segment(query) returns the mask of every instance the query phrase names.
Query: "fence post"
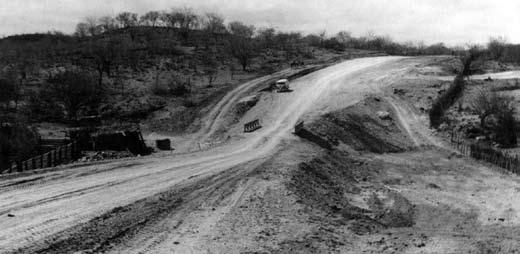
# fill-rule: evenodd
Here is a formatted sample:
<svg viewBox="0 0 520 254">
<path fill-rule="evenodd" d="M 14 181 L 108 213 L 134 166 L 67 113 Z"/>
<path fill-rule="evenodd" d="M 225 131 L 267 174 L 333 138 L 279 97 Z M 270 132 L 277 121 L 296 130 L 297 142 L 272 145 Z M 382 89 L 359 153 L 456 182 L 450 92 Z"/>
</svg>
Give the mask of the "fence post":
<svg viewBox="0 0 520 254">
<path fill-rule="evenodd" d="M 75 159 L 76 154 L 75 156 L 76 151 L 75 153 L 76 148 L 75 146 L 75 142 L 71 143 L 71 160 L 75 160 Z"/>
<path fill-rule="evenodd" d="M 52 167 L 52 151 L 50 152 L 48 152 L 47 155 L 47 167 Z"/>
<path fill-rule="evenodd" d="M 58 151 L 57 149 L 58 155 L 58 159 L 57 163 L 60 164 L 62 163 L 62 147 L 58 147 Z"/>
<path fill-rule="evenodd" d="M 31 160 L 32 160 L 32 170 L 35 170 L 36 168 L 36 160 L 34 156 Z"/>
<path fill-rule="evenodd" d="M 54 150 L 52 151 L 53 155 L 53 165 L 54 167 L 57 166 L 57 150 Z"/>
<path fill-rule="evenodd" d="M 76 150 L 75 148 L 76 152 L 75 159 L 77 159 L 81 157 L 81 148 L 78 142 L 77 141 L 75 142 Z"/>
<path fill-rule="evenodd" d="M 41 155 L 40 158 L 40 167 L 43 168 L 44 168 L 44 155 Z"/>
<path fill-rule="evenodd" d="M 72 143 L 69 143 L 68 146 L 68 162 L 71 162 L 72 161 L 73 153 L 73 147 Z"/>
</svg>

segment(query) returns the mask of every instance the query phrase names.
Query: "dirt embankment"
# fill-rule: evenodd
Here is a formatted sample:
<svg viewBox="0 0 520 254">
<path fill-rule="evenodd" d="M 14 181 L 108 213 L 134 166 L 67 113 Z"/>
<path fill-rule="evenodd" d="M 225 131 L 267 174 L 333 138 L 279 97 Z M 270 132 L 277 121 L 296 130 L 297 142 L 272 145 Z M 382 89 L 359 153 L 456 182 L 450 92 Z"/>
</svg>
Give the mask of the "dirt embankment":
<svg viewBox="0 0 520 254">
<path fill-rule="evenodd" d="M 413 144 L 406 133 L 396 120 L 397 118 L 396 114 L 391 106 L 385 100 L 378 96 L 371 96 L 359 103 L 345 109 L 327 113 L 318 120 L 308 124 L 306 128 L 312 132 L 329 140 L 333 140 L 358 151 L 372 152 L 376 153 L 393 152 L 402 152 L 413 148 Z"/>
<path fill-rule="evenodd" d="M 341 142 L 362 153 L 354 152 L 341 145 L 334 150 L 315 154 L 292 169 L 286 185 L 305 207 L 309 225 L 325 229 L 320 236 L 312 236 L 306 239 L 307 246 L 293 242 L 284 246 L 284 250 L 306 252 L 351 253 L 517 253 L 520 227 L 518 223 L 519 214 L 514 197 L 518 191 L 519 178 L 510 174 L 504 174 L 452 153 L 438 148 L 424 148 L 410 149 L 410 142 L 407 135 L 397 123 L 378 124 L 372 112 L 384 109 L 385 103 L 374 103 L 372 97 L 354 106 L 322 117 L 321 121 L 311 124 L 317 133 L 324 135 L 336 135 Z M 383 149 L 372 144 L 386 144 Z M 341 115 L 345 121 L 337 120 Z"/>
</svg>

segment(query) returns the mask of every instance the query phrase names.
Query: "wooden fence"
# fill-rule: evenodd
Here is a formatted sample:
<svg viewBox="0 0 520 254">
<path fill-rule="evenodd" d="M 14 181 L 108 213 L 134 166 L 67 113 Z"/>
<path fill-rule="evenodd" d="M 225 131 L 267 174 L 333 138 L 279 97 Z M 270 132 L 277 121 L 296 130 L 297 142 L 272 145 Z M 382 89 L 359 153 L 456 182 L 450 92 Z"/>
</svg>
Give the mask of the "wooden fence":
<svg viewBox="0 0 520 254">
<path fill-rule="evenodd" d="M 68 163 L 76 159 L 81 155 L 81 151 L 77 142 L 73 142 L 66 145 L 61 146 L 44 154 L 33 157 L 27 160 L 16 163 L 12 163 L 12 166 L 8 169 L 1 172 L 2 174 L 9 173 L 17 172 L 21 172 L 43 168 L 50 167 L 54 167 L 63 164 Z"/>
<path fill-rule="evenodd" d="M 476 143 L 468 143 L 459 135 L 452 133 L 451 138 L 451 142 L 453 146 L 465 156 L 469 156 L 475 159 L 488 162 L 507 170 L 516 174 L 520 174 L 520 159 L 517 155 L 513 155 L 501 150 L 492 147 L 488 145 Z"/>
<path fill-rule="evenodd" d="M 260 122 L 257 118 L 256 120 L 249 122 L 244 125 L 244 132 L 252 132 L 257 130 L 261 128 Z"/>
</svg>

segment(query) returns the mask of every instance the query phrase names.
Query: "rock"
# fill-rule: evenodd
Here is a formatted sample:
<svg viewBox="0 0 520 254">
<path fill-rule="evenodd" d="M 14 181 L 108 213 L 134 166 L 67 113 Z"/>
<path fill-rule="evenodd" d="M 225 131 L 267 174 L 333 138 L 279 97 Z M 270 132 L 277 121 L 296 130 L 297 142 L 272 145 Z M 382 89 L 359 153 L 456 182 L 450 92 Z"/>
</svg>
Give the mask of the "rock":
<svg viewBox="0 0 520 254">
<path fill-rule="evenodd" d="M 475 138 L 477 142 L 478 141 L 485 141 L 486 140 L 486 136 L 479 136 Z"/>
<path fill-rule="evenodd" d="M 392 119 L 390 113 L 386 111 L 379 111 L 375 114 L 382 120 L 390 120 Z"/>
<path fill-rule="evenodd" d="M 15 215 L 11 214 L 6 215 L 9 217 L 15 217 Z"/>
<path fill-rule="evenodd" d="M 332 205 L 331 207 L 330 205 L 331 210 L 335 212 L 337 212 L 341 211 L 342 208 L 340 206 L 336 205 Z"/>
<path fill-rule="evenodd" d="M 433 183 L 430 183 L 426 186 L 429 188 L 435 189 L 439 189 L 441 188 L 437 185 Z"/>
<path fill-rule="evenodd" d="M 448 124 L 444 123 L 443 123 L 439 125 L 438 130 L 441 131 L 446 131 L 450 128 Z"/>
<path fill-rule="evenodd" d="M 393 91 L 394 94 L 399 95 L 403 95 L 407 92 L 403 89 L 400 89 L 394 88 Z"/>
</svg>

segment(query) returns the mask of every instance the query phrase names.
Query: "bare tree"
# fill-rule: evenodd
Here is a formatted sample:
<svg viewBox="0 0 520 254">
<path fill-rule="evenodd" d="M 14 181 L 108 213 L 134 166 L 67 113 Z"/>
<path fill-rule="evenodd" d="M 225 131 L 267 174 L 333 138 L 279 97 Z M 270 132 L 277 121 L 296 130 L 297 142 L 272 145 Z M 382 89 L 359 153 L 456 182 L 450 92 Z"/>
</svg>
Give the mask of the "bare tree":
<svg viewBox="0 0 520 254">
<path fill-rule="evenodd" d="M 323 30 L 319 32 L 318 35 L 320 39 L 320 46 L 322 46 L 327 37 L 326 35 L 326 31 L 324 30 Z"/>
<path fill-rule="evenodd" d="M 181 14 L 175 11 L 170 11 L 172 12 L 163 12 L 160 17 L 160 19 L 167 27 L 172 28 L 176 28 L 180 27 L 180 24 L 182 19 Z"/>
<path fill-rule="evenodd" d="M 491 90 L 480 88 L 482 89 L 478 89 L 474 97 L 471 101 L 471 106 L 474 112 L 479 115 L 480 122 L 481 128 L 487 128 L 486 124 L 486 120 L 489 116 L 500 113 L 502 111 L 506 111 L 513 108 L 512 103 L 513 99 L 510 97 L 502 96 L 495 92 L 489 91 Z"/>
<path fill-rule="evenodd" d="M 235 21 L 229 24 L 229 29 L 231 33 L 229 44 L 230 51 L 233 56 L 239 61 L 242 66 L 242 69 L 245 71 L 250 63 L 251 59 L 255 56 L 254 47 L 252 37 L 254 35 L 255 27 L 246 25 L 241 22 Z"/>
<path fill-rule="evenodd" d="M 125 28 L 136 26 L 138 23 L 138 14 L 129 12 L 121 12 L 123 13 L 119 13 L 116 17 L 116 21 L 119 23 L 120 27 Z"/>
<path fill-rule="evenodd" d="M 503 57 L 502 57 L 504 61 L 516 64 L 520 64 L 520 45 L 516 45 L 511 44 L 507 45 L 504 52 Z"/>
<path fill-rule="evenodd" d="M 179 24 L 180 32 L 182 36 L 185 40 L 188 39 L 191 30 L 196 28 L 200 24 L 200 20 L 198 15 L 190 8 L 184 7 L 185 8 L 174 10 L 173 13 L 174 18 L 175 17 Z"/>
<path fill-rule="evenodd" d="M 203 21 L 203 29 L 206 36 L 206 42 L 213 38 L 213 42 L 216 43 L 218 36 L 226 31 L 226 28 L 224 24 L 224 18 L 218 14 L 214 13 L 207 13 L 204 20 Z M 206 43 L 206 47 L 208 47 L 208 43 Z"/>
<path fill-rule="evenodd" d="M 255 30 L 255 27 L 251 25 L 249 26 L 239 21 L 233 21 L 228 24 L 229 31 L 230 31 L 233 36 L 241 37 L 244 38 L 251 39 L 254 34 Z"/>
<path fill-rule="evenodd" d="M 12 103 L 10 102 L 15 102 L 15 109 L 17 106 L 18 102 L 20 99 L 22 94 L 21 93 L 21 87 L 20 82 L 19 82 L 15 79 L 12 78 L 14 77 L 6 77 L 0 79 L 0 91 L 2 91 L 0 94 L 0 104 L 2 104 L 2 111 L 6 112 L 10 110 Z"/>
<path fill-rule="evenodd" d="M 85 37 L 89 35 L 88 28 L 88 24 L 84 23 L 85 22 L 81 22 L 77 24 L 76 27 L 74 35 L 81 38 Z"/>
<path fill-rule="evenodd" d="M 100 34 L 101 32 L 101 28 L 98 23 L 98 19 L 94 17 L 87 17 L 84 22 L 87 24 L 87 29 L 90 36 L 95 36 Z"/>
<path fill-rule="evenodd" d="M 48 85 L 44 88 L 43 95 L 52 97 L 56 103 L 60 104 L 65 110 L 69 120 L 76 120 L 80 111 L 97 107 L 101 101 L 103 89 L 95 84 L 94 80 L 92 78 L 89 73 L 78 71 L 71 71 L 69 70 L 55 75 L 48 80 Z"/>
<path fill-rule="evenodd" d="M 155 27 L 160 20 L 161 14 L 160 12 L 156 11 L 150 11 L 141 17 L 141 23 L 144 24 L 154 27 Z"/>
<path fill-rule="evenodd" d="M 484 129 L 490 129 L 493 133 L 494 140 L 504 147 L 515 147 L 517 144 L 517 125 L 514 116 L 515 109 L 514 100 L 512 97 L 501 95 L 486 89 L 479 89 L 471 104 L 475 113 L 479 115 L 481 128 Z M 490 116 L 494 116 L 492 123 L 489 127 L 487 120 Z"/>
<path fill-rule="evenodd" d="M 268 28 L 263 28 L 258 30 L 258 34 L 257 37 L 264 48 L 270 48 L 274 46 L 276 34 L 276 30 L 275 29 L 271 27 L 266 27 Z"/>
<path fill-rule="evenodd" d="M 116 29 L 117 27 L 116 22 L 114 18 L 110 16 L 104 16 L 100 18 L 99 19 L 99 23 L 103 31 L 104 32 L 108 32 Z"/>
<path fill-rule="evenodd" d="M 203 70 L 208 79 L 208 86 L 212 86 L 212 85 L 216 78 L 218 74 L 218 68 L 219 64 L 218 64 L 215 52 L 211 50 L 207 50 L 204 52 L 203 63 Z"/>
<path fill-rule="evenodd" d="M 487 45 L 487 49 L 491 59 L 498 60 L 502 58 L 506 49 L 507 43 L 508 45 L 507 39 L 505 39 L 505 37 L 498 36 L 500 37 L 491 37 L 488 42 Z"/>
<path fill-rule="evenodd" d="M 92 42 L 90 42 L 88 49 L 87 47 L 86 57 L 89 61 L 89 65 L 93 67 L 98 73 L 98 86 L 102 87 L 103 75 L 105 73 L 110 76 L 112 68 L 119 63 L 127 48 L 122 37 L 115 36 L 110 38 Z"/>
<path fill-rule="evenodd" d="M 337 40 L 339 42 L 345 45 L 348 45 L 352 39 L 352 34 L 350 32 L 346 31 L 341 31 L 337 33 L 335 37 Z"/>
</svg>

